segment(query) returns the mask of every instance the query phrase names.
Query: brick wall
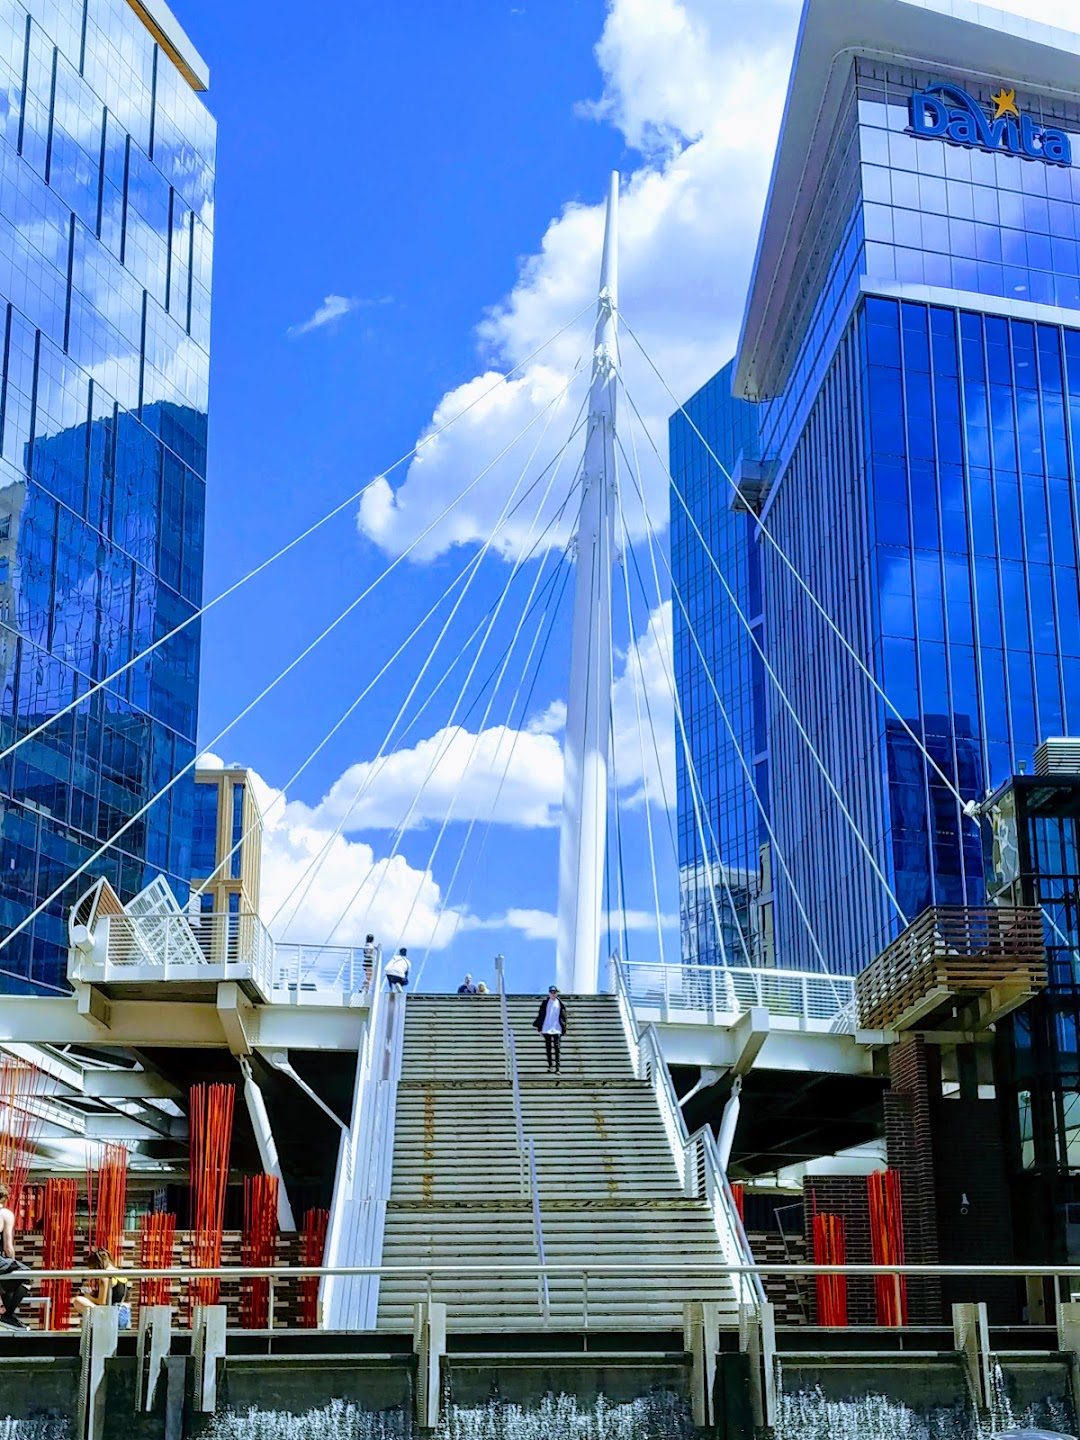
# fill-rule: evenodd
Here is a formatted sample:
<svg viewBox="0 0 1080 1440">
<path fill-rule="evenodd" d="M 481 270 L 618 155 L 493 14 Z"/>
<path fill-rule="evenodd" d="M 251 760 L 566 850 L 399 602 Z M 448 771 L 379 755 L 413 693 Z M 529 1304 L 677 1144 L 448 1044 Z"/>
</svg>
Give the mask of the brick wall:
<svg viewBox="0 0 1080 1440">
<path fill-rule="evenodd" d="M 811 1313 L 812 1287 L 794 1277 L 766 1276 L 763 1280 L 766 1297 L 774 1305 L 776 1325 L 791 1326 L 806 1324 Z M 804 1238 L 798 1235 L 788 1235 L 786 1239 L 777 1231 L 752 1231 L 747 1236 L 754 1259 L 763 1264 L 803 1264 L 807 1256 Z"/>
<path fill-rule="evenodd" d="M 854 1264 L 872 1263 L 866 1176 L 815 1176 L 804 1181 L 806 1235 L 805 1249 L 808 1260 L 812 1262 L 814 1256 L 812 1226 L 815 1206 L 818 1213 L 841 1215 L 845 1221 L 847 1262 Z M 848 1320 L 850 1325 L 873 1325 L 876 1321 L 873 1279 L 855 1277 L 848 1280 Z M 808 1288 L 810 1323 L 818 1324 L 816 1285 L 812 1280 Z"/>
<path fill-rule="evenodd" d="M 297 1326 L 298 1320 L 299 1282 L 281 1281 L 275 1285 L 275 1324 L 283 1326 Z M 32 1270 L 42 1268 L 43 1235 L 39 1232 L 22 1232 L 17 1238 L 18 1256 Z M 284 1265 L 300 1264 L 300 1236 L 288 1233 L 278 1238 L 277 1264 Z M 240 1327 L 240 1281 L 222 1285 L 222 1302 L 227 1305 L 229 1327 Z M 221 1265 L 226 1266 L 241 1264 L 241 1236 L 239 1231 L 226 1231 L 223 1235 Z M 138 1230 L 126 1232 L 120 1259 L 122 1269 L 138 1265 L 140 1238 Z M 178 1232 L 174 1243 L 172 1263 L 177 1265 L 190 1264 L 191 1232 Z M 174 1289 L 175 1324 L 184 1325 L 187 1317 L 186 1286 L 178 1282 Z M 84 1264 L 87 1250 L 85 1225 L 77 1227 L 75 1257 L 75 1266 Z M 44 1311 L 38 1305 L 29 1305 L 25 1311 L 26 1322 L 33 1328 L 39 1327 Z M 130 1296 L 134 1327 L 138 1324 L 139 1285 L 133 1282 Z M 78 1328 L 78 1317 L 73 1307 L 68 1328 Z M 36 1284 L 31 1293 L 40 1293 Z"/>
<path fill-rule="evenodd" d="M 903 1200 L 905 1259 L 911 1264 L 935 1264 L 939 1259 L 932 1093 L 940 1094 L 937 1051 L 927 1047 L 921 1036 L 909 1036 L 889 1048 L 891 1089 L 884 1097 L 886 1148 L 889 1165 L 900 1173 Z M 913 1324 L 937 1324 L 943 1320 L 943 1300 L 940 1280 L 910 1278 L 907 1287 L 909 1321 Z"/>
</svg>

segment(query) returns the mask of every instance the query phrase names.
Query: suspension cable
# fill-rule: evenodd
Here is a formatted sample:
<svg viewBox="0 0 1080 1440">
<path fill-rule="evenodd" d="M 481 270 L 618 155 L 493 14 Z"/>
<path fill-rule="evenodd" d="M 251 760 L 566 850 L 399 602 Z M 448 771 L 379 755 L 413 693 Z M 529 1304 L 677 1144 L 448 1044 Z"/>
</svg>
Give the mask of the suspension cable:
<svg viewBox="0 0 1080 1440">
<path fill-rule="evenodd" d="M 747 967 L 752 966 L 743 926 L 732 893 L 721 849 L 705 799 L 685 724 L 685 719 L 674 675 L 674 655 L 668 656 L 665 644 L 657 644 L 663 672 L 672 699 L 678 732 L 689 773 L 691 793 L 699 842 L 706 874 L 706 881 L 722 963 L 728 965 L 727 949 L 720 920 L 710 855 L 701 816 L 705 813 L 722 883 Z M 663 594 L 651 544 L 648 551 L 659 606 L 663 605 Z M 622 526 L 626 528 L 625 513 L 620 494 L 618 498 Z M 631 561 L 637 569 L 636 555 L 631 547 Z M 644 596 L 645 590 L 638 568 L 638 575 Z M 637 477 L 632 475 L 637 486 Z"/>
<path fill-rule="evenodd" d="M 399 747 L 413 731 L 446 682 L 470 651 L 473 644 L 485 626 L 494 608 L 493 601 L 461 646 L 455 653 L 449 663 L 408 722 L 397 736 L 397 743 Z M 400 717 L 400 711 L 396 720 L 392 723 L 372 764 L 372 770 L 368 777 L 368 784 L 374 783 L 392 757 L 384 753 L 389 745 Z M 328 850 L 339 832 L 334 832 L 309 864 L 313 863 Z M 490 674 L 466 713 L 466 718 L 471 714 L 490 678 Z M 291 894 L 279 907 L 271 921 L 271 925 L 288 903 Z M 293 915 L 285 924 L 284 933 L 288 932 L 298 913 L 295 909 Z M 365 785 L 354 795 L 353 808 L 361 797 Z M 538 549 L 544 538 L 543 534 L 534 544 L 533 551 Z M 559 520 L 557 516 L 549 524 L 548 529 Z M 515 510 L 524 502 L 525 496 L 518 503 Z M 477 562 L 475 555 L 470 564 Z"/>
<path fill-rule="evenodd" d="M 694 517 L 686 504 L 625 385 L 624 381 L 623 390 L 653 450 L 668 476 L 709 562 L 758 655 L 783 704 L 821 773 L 824 780 L 893 906 L 903 926 L 908 925 L 908 919 L 878 861 L 872 852 L 810 736 L 802 722 L 741 607 Z"/>
<path fill-rule="evenodd" d="M 302 905 L 334 844 L 341 834 L 365 791 L 381 771 L 381 762 L 394 734 L 442 643 L 498 532 L 518 508 L 514 503 L 536 451 L 546 434 L 554 414 L 553 408 L 548 421 L 506 501 L 495 525 L 475 557 L 475 568 L 457 598 L 398 711 L 373 762 L 363 774 L 352 800 L 344 808 L 337 824 L 317 854 L 301 874 L 270 920 L 271 927 L 303 886 L 289 923 L 295 920 Z M 521 503 L 527 498 L 549 467 L 557 474 L 558 462 L 570 442 L 569 436 L 554 460 L 525 491 Z M 344 917 L 342 913 L 324 944 L 329 945 Z M 351 907 L 366 881 L 366 877 L 350 900 L 347 910 Z M 509 587 L 517 571 L 515 566 L 504 589 Z M 550 483 L 538 507 L 538 514 L 550 489 Z M 472 663 L 474 667 L 483 649 L 483 643 Z"/>
<path fill-rule="evenodd" d="M 335 630 L 445 517 L 467 496 L 498 461 L 566 392 L 573 380 L 572 376 L 546 407 L 535 415 L 515 438 L 469 484 L 386 568 L 237 715 L 206 746 L 211 749 L 243 719 L 331 633 Z M 42 901 L 0 939 L 0 952 L 56 900 L 70 884 L 106 854 L 121 836 L 134 826 L 153 806 L 197 765 L 198 752 L 191 759 Z"/>
<path fill-rule="evenodd" d="M 621 505 L 620 516 L 623 552 L 619 568 L 622 573 L 631 650 L 636 662 L 637 675 L 630 675 L 634 695 L 649 852 L 656 918 L 657 940 L 661 965 L 666 963 L 660 902 L 657 864 L 645 754 L 644 732 L 640 691 L 645 688 L 645 676 L 634 625 L 628 567 L 626 557 L 631 546 Z"/>
<path fill-rule="evenodd" d="M 526 619 L 524 612 L 519 619 L 510 643 L 503 669 L 492 691 L 482 720 L 477 728 L 467 762 L 463 767 L 448 807 L 444 815 L 430 854 L 424 873 L 432 871 L 437 854 L 479 744 L 479 739 L 491 711 L 492 706 L 511 654 L 519 639 Z M 461 699 L 469 685 L 477 663 L 491 633 L 503 603 L 509 592 L 509 584 L 504 591 L 495 612 L 490 621 L 488 631 L 463 685 Z M 419 801 L 420 794 L 437 769 L 449 747 L 449 740 L 441 753 L 434 758 L 428 773 L 421 785 L 414 804 Z M 418 885 L 401 931 L 402 936 L 406 933 L 420 896 L 420 886 Z M 557 474 L 557 466 L 538 509 L 534 527 L 545 504 Z M 559 515 L 563 512 L 577 486 L 579 476 L 575 475 L 574 484 L 560 508 Z M 447 732 L 453 725 L 457 710 L 456 704 L 447 725 Z M 511 577 L 518 573 L 524 561 L 519 557 Z M 559 455 L 564 454 L 570 443 L 569 438 Z M 533 586 L 539 581 L 539 574 Z M 409 816 L 405 816 L 407 825 Z"/>
<path fill-rule="evenodd" d="M 517 727 L 512 727 L 510 748 L 484 828 L 462 909 L 464 914 L 469 913 L 473 889 L 498 807 L 525 719 L 530 707 L 537 682 L 543 667 L 565 596 L 571 571 L 569 565 L 564 563 L 552 576 L 561 575 L 561 582 L 554 606 L 546 609 L 523 670 L 523 677 L 531 672 L 529 689 L 521 706 Z M 535 668 L 531 667 L 536 644 L 548 616 L 547 628 Z M 505 736 L 500 736 L 495 759 L 497 760 Z M 509 713 L 512 721 L 513 704 Z"/>
<path fill-rule="evenodd" d="M 646 514 L 646 521 L 650 537 L 660 552 L 672 593 L 677 601 L 686 626 L 741 767 L 777 857 L 778 862 L 791 890 L 796 907 L 807 931 L 808 937 L 824 972 L 831 974 L 799 889 L 790 870 L 784 849 L 781 845 L 771 822 L 768 810 L 759 794 L 743 748 L 739 741 L 681 594 L 675 581 L 671 567 L 661 548 Z"/>
<path fill-rule="evenodd" d="M 547 558 L 546 554 L 531 587 L 528 604 L 505 652 L 499 674 L 491 691 L 484 713 L 477 726 L 471 751 L 443 822 L 443 826 L 436 844 L 436 849 L 456 804 L 464 778 L 475 759 L 480 741 L 521 631 L 529 616 Z M 419 970 L 416 983 L 418 987 L 443 917 L 449 908 L 449 900 L 477 821 L 475 813 L 469 820 L 466 834 L 457 854 L 453 871 L 436 910 L 435 919 Z M 511 724 L 514 711 L 546 618 L 546 607 L 534 636 L 507 711 L 507 728 Z M 551 574 L 557 576 L 573 542 L 571 537 L 563 551 L 558 566 Z M 494 773 L 503 736 L 500 734 L 492 760 L 492 769 Z M 413 912 L 411 907 L 402 932 L 406 931 Z M 497 789 L 496 804 L 502 788 L 501 782 Z M 511 749 L 511 757 L 517 741 L 516 734 Z M 434 865 L 434 849 L 428 868 Z"/>
<path fill-rule="evenodd" d="M 768 543 L 854 661 L 867 680 L 956 800 L 963 814 L 978 823 L 978 802 L 971 798 L 965 799 L 958 787 L 916 733 L 814 592 L 760 516 L 750 508 L 749 513 L 760 534 Z M 741 491 L 683 404 L 679 401 L 634 331 L 620 314 L 620 323 L 631 336 L 640 352 L 731 488 L 741 499 Z M 668 470 L 670 483 L 688 517 L 692 518 L 677 484 Z"/>
<path fill-rule="evenodd" d="M 592 301 L 544 342 L 444 423 L 423 435 L 411 449 L 267 558 L 144 649 L 24 735 L 0 751 L 0 762 L 107 687 L 127 671 L 153 653 L 292 550 L 342 512 L 358 502 L 370 488 L 412 459 L 423 449 L 476 407 L 489 398 L 516 373 L 521 370 L 577 323 L 593 307 Z"/>
</svg>

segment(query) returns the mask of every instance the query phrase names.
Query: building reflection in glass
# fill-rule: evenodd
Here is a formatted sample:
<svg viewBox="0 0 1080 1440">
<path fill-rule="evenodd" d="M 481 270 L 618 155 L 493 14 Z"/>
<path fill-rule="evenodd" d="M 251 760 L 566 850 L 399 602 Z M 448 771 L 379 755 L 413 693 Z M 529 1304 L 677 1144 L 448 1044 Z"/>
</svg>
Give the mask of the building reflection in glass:
<svg viewBox="0 0 1080 1440">
<path fill-rule="evenodd" d="M 24 735 L 190 616 L 201 604 L 215 127 L 202 101 L 125 0 L 33 0 L 28 9 L 12 2 L 0 13 L 0 322 L 4 357 L 0 394 L 0 747 Z M 199 634 L 197 622 L 0 765 L 0 935 L 13 928 L 195 756 Z M 134 824 L 90 874 L 105 873 L 124 896 L 163 872 L 182 896 L 189 876 L 194 781 L 187 779 Z M 66 966 L 65 896 L 0 952 L 0 991 L 63 986 Z"/>
</svg>

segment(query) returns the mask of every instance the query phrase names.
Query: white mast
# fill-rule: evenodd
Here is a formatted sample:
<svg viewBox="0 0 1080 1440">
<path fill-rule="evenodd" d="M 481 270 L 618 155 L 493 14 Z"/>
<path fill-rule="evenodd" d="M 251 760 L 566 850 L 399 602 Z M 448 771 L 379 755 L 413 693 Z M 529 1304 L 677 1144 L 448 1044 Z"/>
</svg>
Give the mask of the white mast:
<svg viewBox="0 0 1080 1440">
<path fill-rule="evenodd" d="M 616 467 L 615 458 L 618 251 L 617 232 L 619 178 L 616 171 L 611 177 L 607 206 L 587 429 L 582 476 L 582 501 L 576 539 L 576 582 L 565 748 L 565 770 L 560 852 L 557 969 L 560 990 L 593 995 L 599 990 L 599 950 L 602 924 L 611 707 L 611 644 L 612 567 L 615 560 Z"/>
</svg>

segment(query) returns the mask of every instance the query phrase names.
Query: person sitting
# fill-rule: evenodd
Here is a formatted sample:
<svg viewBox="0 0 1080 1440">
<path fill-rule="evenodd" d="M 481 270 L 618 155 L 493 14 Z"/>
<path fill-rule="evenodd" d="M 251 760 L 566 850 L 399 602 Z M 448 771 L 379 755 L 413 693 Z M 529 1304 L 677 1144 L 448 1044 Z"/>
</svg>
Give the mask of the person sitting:
<svg viewBox="0 0 1080 1440">
<path fill-rule="evenodd" d="M 29 1286 L 25 1281 L 26 1271 L 17 1259 L 15 1252 L 15 1213 L 9 1205 L 9 1187 L 0 1183 L 0 1308 L 0 1327 L 23 1331 L 26 1327 L 16 1313 L 29 1292 Z"/>
<path fill-rule="evenodd" d="M 74 1305 L 79 1314 L 84 1317 L 97 1307 L 106 1306 L 127 1307 L 129 1289 L 128 1284 L 120 1278 L 120 1272 L 107 1249 L 98 1247 L 92 1251 L 89 1258 L 90 1267 L 101 1271 L 101 1279 L 85 1281 L 81 1291 L 74 1299 Z M 127 1328 L 122 1323 L 120 1328 Z"/>
<path fill-rule="evenodd" d="M 457 988 L 457 995 L 476 995 L 478 992 L 477 986 L 473 983 L 471 975 L 467 973 L 464 979 L 464 983 Z"/>
</svg>

